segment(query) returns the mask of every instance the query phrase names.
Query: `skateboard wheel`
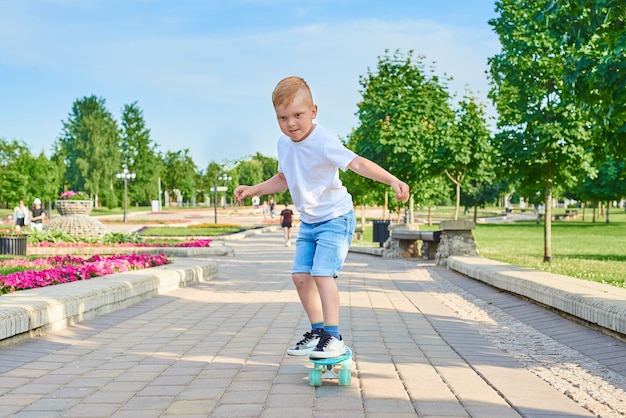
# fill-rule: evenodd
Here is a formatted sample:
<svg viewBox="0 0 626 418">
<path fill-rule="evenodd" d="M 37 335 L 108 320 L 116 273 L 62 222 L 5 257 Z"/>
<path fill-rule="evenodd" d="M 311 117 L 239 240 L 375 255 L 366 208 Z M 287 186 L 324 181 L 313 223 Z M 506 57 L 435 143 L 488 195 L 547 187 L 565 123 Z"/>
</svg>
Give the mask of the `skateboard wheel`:
<svg viewBox="0 0 626 418">
<path fill-rule="evenodd" d="M 309 370 L 308 383 L 312 386 L 321 386 L 322 384 L 322 374 L 320 370 L 312 369 L 314 370 Z"/>
<path fill-rule="evenodd" d="M 342 369 L 339 371 L 338 380 L 338 384 L 342 386 L 347 386 L 351 384 L 351 370 L 349 369 Z"/>
</svg>

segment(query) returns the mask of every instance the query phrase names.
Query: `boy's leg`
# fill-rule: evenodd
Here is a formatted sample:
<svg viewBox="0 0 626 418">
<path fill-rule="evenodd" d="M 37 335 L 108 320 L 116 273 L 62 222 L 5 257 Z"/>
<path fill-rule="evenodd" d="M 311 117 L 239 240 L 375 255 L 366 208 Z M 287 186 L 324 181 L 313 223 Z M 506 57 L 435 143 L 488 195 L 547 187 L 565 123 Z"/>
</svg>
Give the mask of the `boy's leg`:
<svg viewBox="0 0 626 418">
<path fill-rule="evenodd" d="M 287 349 L 287 354 L 297 356 L 309 355 L 316 347 L 323 333 L 323 314 L 319 295 L 313 279 L 308 273 L 293 273 L 292 278 L 303 306 L 311 324 L 312 329 L 304 333 L 302 339 L 295 345 Z"/>
<path fill-rule="evenodd" d="M 311 274 L 315 280 L 316 286 L 320 295 L 323 310 L 325 334 L 321 338 L 315 350 L 310 354 L 310 358 L 326 358 L 339 356 L 345 353 L 346 347 L 340 334 L 339 325 L 340 301 L 336 278 L 343 266 L 344 261 L 348 252 L 355 225 L 355 213 L 351 212 L 333 219 L 322 224 L 316 229 L 315 234 L 316 249 Z"/>
<path fill-rule="evenodd" d="M 316 282 L 309 273 L 292 273 L 292 279 L 296 287 L 297 292 L 301 302 L 311 324 L 323 322 L 324 320 L 324 314 L 320 296 Z"/>
<path fill-rule="evenodd" d="M 317 291 L 321 300 L 321 306 L 323 314 L 323 318 L 324 324 L 335 325 L 339 324 L 340 303 L 339 292 L 335 278 L 330 276 L 316 276 L 314 279 Z"/>
</svg>

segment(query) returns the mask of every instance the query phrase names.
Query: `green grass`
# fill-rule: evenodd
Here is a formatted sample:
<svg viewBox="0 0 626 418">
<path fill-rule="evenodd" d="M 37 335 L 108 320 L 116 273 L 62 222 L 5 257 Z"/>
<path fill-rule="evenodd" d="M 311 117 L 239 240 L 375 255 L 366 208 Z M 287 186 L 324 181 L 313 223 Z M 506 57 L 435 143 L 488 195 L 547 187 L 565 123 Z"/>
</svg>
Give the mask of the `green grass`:
<svg viewBox="0 0 626 418">
<path fill-rule="evenodd" d="M 144 237 L 154 236 L 165 237 L 180 237 L 203 236 L 209 236 L 213 237 L 242 231 L 246 229 L 245 227 L 233 226 L 203 227 L 151 227 L 149 226 L 138 233 Z"/>
<path fill-rule="evenodd" d="M 480 224 L 474 231 L 474 235 L 480 255 L 488 258 L 535 269 L 613 285 L 626 288 L 626 222 L 595 223 L 571 221 L 569 222 L 553 222 L 552 227 L 552 253 L 553 261 L 549 263 L 543 261 L 544 255 L 544 226 L 533 223 L 499 224 Z"/>
<path fill-rule="evenodd" d="M 549 263 L 543 261 L 544 255 L 544 225 L 530 222 L 479 224 L 473 232 L 480 256 L 542 271 L 565 275 L 581 279 L 604 283 L 619 287 L 626 287 L 626 213 L 622 210 L 613 210 L 610 214 L 610 223 L 606 225 L 604 217 L 596 216 L 596 222 L 592 222 L 592 213 L 588 209 L 583 222 L 581 217 L 573 221 L 556 221 L 552 223 L 552 251 L 553 261 Z M 353 242 L 354 245 L 379 246 L 372 242 L 372 227 L 370 223 L 365 229 L 362 240 Z M 439 229 L 436 225 L 431 226 L 420 225 L 421 230 Z M 564 213 L 564 210 L 558 210 L 557 213 Z"/>
</svg>

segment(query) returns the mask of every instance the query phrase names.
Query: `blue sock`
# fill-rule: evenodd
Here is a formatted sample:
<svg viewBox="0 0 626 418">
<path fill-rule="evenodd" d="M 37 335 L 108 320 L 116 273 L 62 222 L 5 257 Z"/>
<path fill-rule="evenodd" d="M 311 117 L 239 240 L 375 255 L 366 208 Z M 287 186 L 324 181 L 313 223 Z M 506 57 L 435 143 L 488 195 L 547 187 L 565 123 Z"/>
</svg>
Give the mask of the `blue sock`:
<svg viewBox="0 0 626 418">
<path fill-rule="evenodd" d="M 320 329 L 324 329 L 324 324 L 323 322 L 319 322 L 317 323 L 313 323 L 311 324 L 312 330 Z"/>
<path fill-rule="evenodd" d="M 339 327 L 338 325 L 324 325 L 324 328 L 325 332 L 331 335 L 337 339 L 340 340 Z"/>
</svg>

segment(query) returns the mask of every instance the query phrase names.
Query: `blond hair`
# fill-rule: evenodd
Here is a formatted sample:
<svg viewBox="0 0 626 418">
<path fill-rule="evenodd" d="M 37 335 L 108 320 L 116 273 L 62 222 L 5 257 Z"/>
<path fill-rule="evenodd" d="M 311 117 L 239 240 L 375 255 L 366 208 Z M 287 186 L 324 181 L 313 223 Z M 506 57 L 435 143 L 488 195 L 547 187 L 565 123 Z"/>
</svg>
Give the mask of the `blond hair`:
<svg viewBox="0 0 626 418">
<path fill-rule="evenodd" d="M 282 79 L 276 86 L 272 95 L 272 101 L 275 108 L 279 106 L 287 106 L 291 104 L 299 91 L 304 90 L 307 95 L 311 105 L 313 105 L 313 99 L 311 91 L 305 80 L 299 77 L 292 76 Z"/>
</svg>

